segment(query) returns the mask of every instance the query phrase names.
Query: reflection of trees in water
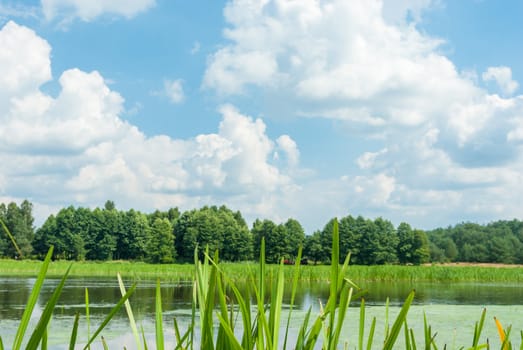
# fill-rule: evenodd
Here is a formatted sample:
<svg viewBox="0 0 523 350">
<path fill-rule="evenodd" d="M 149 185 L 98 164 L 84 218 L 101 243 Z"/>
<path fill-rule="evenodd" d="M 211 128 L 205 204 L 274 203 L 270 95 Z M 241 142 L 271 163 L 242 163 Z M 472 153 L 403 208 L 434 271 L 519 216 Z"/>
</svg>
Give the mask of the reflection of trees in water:
<svg viewBox="0 0 523 350">
<path fill-rule="evenodd" d="M 4 320 L 13 319 L 21 319 L 23 313 L 34 281 L 34 279 L 3 278 L 0 277 L 0 319 Z"/>
<path fill-rule="evenodd" d="M 368 305 L 384 305 L 388 297 L 391 305 L 400 305 L 411 290 L 416 289 L 415 304 L 435 304 L 504 305 L 519 304 L 523 297 L 523 289 L 515 284 L 461 283 L 415 283 L 407 282 L 395 283 L 361 282 L 357 284 L 366 291 L 364 297 Z M 85 315 L 85 288 L 89 289 L 90 311 L 92 317 L 103 318 L 121 297 L 116 279 L 94 278 L 87 279 L 71 278 L 67 281 L 56 309 L 56 315 L 69 316 L 73 317 L 76 312 Z M 20 320 L 35 279 L 21 278 L 0 278 L 0 318 L 4 320 Z M 192 295 L 192 283 L 162 283 L 161 291 L 162 297 L 162 307 L 165 312 L 177 312 L 183 313 L 191 309 Z M 307 282 L 299 283 L 295 298 L 295 308 L 305 310 L 309 308 L 318 309 L 321 301 L 325 305 L 329 292 L 329 284 L 325 282 Z M 136 291 L 130 300 L 136 318 L 141 320 L 155 314 L 155 281 L 139 281 Z M 43 308 L 59 282 L 58 278 L 45 281 L 37 307 Z M 236 284 L 243 295 L 250 294 L 253 304 L 255 296 L 250 282 Z M 291 296 L 290 280 L 284 294 L 284 304 L 289 304 Z M 271 283 L 266 283 L 267 303 L 270 299 Z M 227 294 L 232 302 L 237 303 L 230 289 Z M 118 316 L 123 318 L 127 317 L 123 308 Z M 126 281 L 127 288 L 131 287 L 132 282 Z M 354 299 L 354 306 L 359 305 L 359 301 Z"/>
</svg>

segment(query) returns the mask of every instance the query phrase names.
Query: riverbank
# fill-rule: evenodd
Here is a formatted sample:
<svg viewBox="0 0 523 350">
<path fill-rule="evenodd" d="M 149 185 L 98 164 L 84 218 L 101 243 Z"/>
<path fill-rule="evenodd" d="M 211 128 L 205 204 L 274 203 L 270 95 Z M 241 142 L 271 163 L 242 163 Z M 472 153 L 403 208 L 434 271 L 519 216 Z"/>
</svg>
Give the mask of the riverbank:
<svg viewBox="0 0 523 350">
<path fill-rule="evenodd" d="M 370 266 L 349 266 L 347 277 L 355 281 L 413 281 L 446 282 L 464 281 L 477 282 L 523 282 L 523 267 L 510 265 L 489 265 L 453 264 L 446 265 L 402 266 L 392 265 Z M 70 264 L 72 263 L 71 276 L 84 277 L 108 277 L 115 276 L 118 272 L 127 277 L 139 280 L 148 280 L 159 279 L 163 281 L 188 281 L 193 279 L 195 267 L 191 264 L 149 264 L 141 262 L 116 261 L 106 262 L 79 262 L 55 261 L 50 264 L 48 277 L 59 277 L 63 275 Z M 25 260 L 21 261 L 13 260 L 0 260 L 0 276 L 36 276 L 41 265 L 41 261 Z M 257 272 L 257 263 L 221 263 L 221 267 L 232 280 L 242 280 Z M 300 279 L 304 281 L 320 281 L 329 279 L 329 266 L 323 265 L 306 265 L 301 268 Z M 285 277 L 290 280 L 294 266 L 284 266 Z M 268 265 L 267 274 L 275 273 L 276 265 Z"/>
</svg>

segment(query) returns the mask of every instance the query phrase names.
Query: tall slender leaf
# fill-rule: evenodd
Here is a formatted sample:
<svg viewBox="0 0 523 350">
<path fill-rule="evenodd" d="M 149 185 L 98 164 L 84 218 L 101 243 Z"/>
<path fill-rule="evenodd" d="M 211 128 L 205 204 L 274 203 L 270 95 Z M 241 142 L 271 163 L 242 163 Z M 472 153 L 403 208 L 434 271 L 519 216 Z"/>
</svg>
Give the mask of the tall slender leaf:
<svg viewBox="0 0 523 350">
<path fill-rule="evenodd" d="M 406 319 L 407 314 L 411 304 L 414 298 L 415 293 L 416 292 L 412 291 L 407 298 L 404 303 L 385 341 L 383 349 L 386 350 L 390 350 L 392 349 L 402 326 Z"/>
<path fill-rule="evenodd" d="M 73 325 L 72 333 L 70 338 L 69 349 L 70 350 L 74 350 L 76 343 L 78 331 L 79 322 L 80 314 L 78 313 L 76 313 L 75 318 Z"/>
<path fill-rule="evenodd" d="M 89 301 L 89 297 L 88 288 L 85 288 L 85 305 L 86 313 L 85 318 L 86 316 L 87 330 L 87 339 L 91 338 L 90 337 L 90 318 Z M 90 350 L 90 347 L 89 348 Z"/>
<path fill-rule="evenodd" d="M 369 334 L 367 342 L 367 350 L 371 350 L 372 349 L 374 333 L 375 331 L 376 321 L 376 317 L 374 317 L 370 327 Z"/>
<path fill-rule="evenodd" d="M 70 264 L 62 278 L 45 307 L 35 329 L 32 334 L 26 346 L 26 350 L 36 350 L 39 344 L 47 330 L 48 325 L 63 288 L 72 266 Z"/>
<path fill-rule="evenodd" d="M 34 285 L 28 301 L 25 308 L 24 312 L 15 336 L 12 348 L 14 350 L 18 350 L 21 348 L 23 339 L 33 312 L 34 308 L 36 304 L 44 281 L 46 276 L 53 252 L 53 245 L 49 249 L 49 250 L 37 276 L 37 279 Z"/>
<path fill-rule="evenodd" d="M 156 346 L 157 350 L 164 350 L 164 343 L 163 326 L 163 322 L 162 303 L 161 296 L 160 281 L 161 280 L 157 279 L 156 286 L 155 319 Z"/>
<path fill-rule="evenodd" d="M 359 350 L 363 350 L 363 343 L 365 324 L 365 301 L 362 297 L 360 307 L 360 316 L 359 329 L 358 348 Z"/>
<path fill-rule="evenodd" d="M 107 325 L 117 312 L 121 309 L 125 302 L 134 292 L 136 288 L 136 284 L 135 282 L 127 292 L 111 310 L 104 320 L 100 325 L 95 332 L 91 337 L 88 342 L 82 350 L 86 350 L 90 345 L 97 337 Z"/>
<path fill-rule="evenodd" d="M 135 339 L 136 348 L 139 350 L 142 350 L 142 346 L 141 344 L 140 337 L 131 306 L 129 300 L 126 300 L 124 304 L 125 306 L 128 317 L 133 335 Z M 121 294 L 123 297 L 126 293 L 126 289 L 120 274 L 121 273 L 117 273 L 117 277 Z"/>
<path fill-rule="evenodd" d="M 286 325 L 284 341 L 283 345 L 283 349 L 287 349 L 287 344 L 288 334 L 290 326 L 291 317 L 294 305 L 296 292 L 297 290 L 300 273 L 301 262 L 302 252 L 302 247 L 300 244 L 298 251 L 298 255 L 295 262 L 291 293 L 290 307 L 287 319 L 287 325 Z"/>
<path fill-rule="evenodd" d="M 16 242 L 15 238 L 14 237 L 9 230 L 2 219 L 0 217 L 0 225 L 3 229 L 4 231 L 11 241 L 15 249 L 21 258 L 23 255 L 19 247 Z"/>
</svg>

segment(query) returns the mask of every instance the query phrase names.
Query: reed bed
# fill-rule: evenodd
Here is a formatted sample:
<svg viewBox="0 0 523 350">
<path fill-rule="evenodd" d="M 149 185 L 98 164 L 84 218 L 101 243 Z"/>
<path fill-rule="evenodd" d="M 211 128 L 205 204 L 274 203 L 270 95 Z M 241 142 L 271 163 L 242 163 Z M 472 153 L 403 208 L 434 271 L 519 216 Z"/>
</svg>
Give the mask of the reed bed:
<svg viewBox="0 0 523 350">
<path fill-rule="evenodd" d="M 387 281 L 460 282 L 523 282 L 523 267 L 449 266 L 436 265 L 426 266 L 400 266 L 396 265 L 362 266 L 349 265 L 345 276 L 357 282 L 376 281 Z M 149 264 L 141 262 L 112 261 L 110 262 L 73 262 L 69 276 L 84 277 L 114 277 L 117 272 L 129 278 L 134 278 L 138 280 L 154 280 L 159 279 L 166 282 L 192 281 L 194 273 L 194 264 Z M 41 261 L 27 260 L 0 260 L 0 275 L 7 276 L 33 276 L 37 274 L 41 265 Z M 228 276 L 231 280 L 238 281 L 245 280 L 245 277 L 257 272 L 257 264 L 252 262 L 247 263 L 221 263 L 220 267 Z M 327 281 L 329 277 L 330 266 L 324 265 L 306 265 L 300 267 L 299 280 L 305 282 Z M 49 266 L 47 277 L 61 277 L 65 272 L 71 263 L 66 261 L 52 261 Z M 284 279 L 288 280 L 292 279 L 294 271 L 292 266 L 286 265 L 282 267 Z M 280 269 L 280 265 L 266 265 L 267 273 L 274 273 Z"/>
<path fill-rule="evenodd" d="M 181 329 L 175 316 L 173 325 L 176 337 L 175 349 L 276 350 L 281 349 L 311 350 L 316 349 L 329 350 L 353 348 L 359 350 L 381 349 L 386 350 L 398 349 L 415 350 L 419 347 L 428 350 L 446 349 L 447 345 L 437 343 L 437 333 L 424 317 L 422 334 L 415 334 L 407 323 L 407 315 L 414 296 L 414 291 L 410 292 L 394 319 L 389 319 L 388 307 L 382 318 L 373 317 L 367 329 L 365 301 L 357 284 L 346 276 L 355 275 L 356 267 L 349 267 L 349 256 L 345 258 L 343 264 L 332 264 L 323 271 L 327 276 L 330 292 L 327 300 L 318 313 L 309 308 L 303 320 L 293 320 L 294 299 L 300 281 L 308 272 L 298 264 L 292 267 L 284 266 L 283 261 L 277 266 L 265 265 L 264 244 L 262 239 L 261 257 L 257 266 L 245 266 L 243 279 L 249 279 L 251 288 L 241 293 L 235 282 L 235 273 L 230 264 L 219 264 L 217 252 L 213 257 L 206 251 L 204 262 L 200 261 L 196 252 L 193 266 L 187 264 L 192 270 L 193 294 L 191 321 L 185 329 Z M 124 344 L 122 348 L 150 349 L 165 350 L 165 330 L 159 278 L 156 283 L 154 344 L 147 341 L 145 335 L 136 324 L 129 298 L 135 291 L 137 282 L 127 288 L 118 273 L 119 292 L 123 295 L 96 329 L 90 329 L 89 292 L 85 289 L 85 318 L 77 313 L 70 332 L 69 349 L 79 348 L 87 350 L 96 342 L 102 344 L 104 349 L 109 348 L 102 335 L 105 328 L 120 309 L 126 309 L 129 321 L 129 328 L 134 336 L 134 344 Z M 74 267 L 83 264 L 69 264 L 63 273 L 60 282 L 38 316 L 33 314 L 44 281 L 50 272 L 52 251 L 52 246 L 37 273 L 35 282 L 10 349 L 47 350 L 47 332 L 62 291 Z M 495 319 L 495 325 L 499 334 L 499 346 L 489 342 L 482 337 L 486 313 L 485 309 L 474 327 L 473 337 L 470 342 L 458 349 L 484 349 L 497 348 L 508 350 L 513 348 L 511 327 L 504 328 L 501 320 Z M 360 300 L 358 331 L 349 341 L 343 333 L 345 323 L 350 321 L 346 316 L 350 302 Z M 340 261 L 338 224 L 335 220 L 333 227 L 332 252 L 331 261 Z M 87 342 L 80 345 L 78 336 L 80 320 L 87 323 Z M 287 290 L 291 293 L 290 309 L 283 312 L 283 298 Z M 402 271 L 405 276 L 421 276 L 411 271 L 419 271 L 422 267 L 410 267 L 409 273 Z M 295 326 L 298 322 L 298 331 L 290 338 L 291 322 Z M 152 273 L 162 273 L 163 268 L 170 270 L 170 266 L 159 266 Z M 376 326 L 384 326 L 385 331 L 377 337 Z M 370 271 L 366 278 L 379 275 L 379 271 Z M 517 335 L 522 341 L 519 349 L 523 349 L 523 331 Z M 39 318 L 37 325 L 30 325 L 31 318 Z M 5 349 L 0 329 L 0 350 Z M 120 264 L 119 268 L 140 265 Z M 403 343 L 396 342 L 401 336 Z M 301 259 L 301 248 L 297 260 Z"/>
</svg>

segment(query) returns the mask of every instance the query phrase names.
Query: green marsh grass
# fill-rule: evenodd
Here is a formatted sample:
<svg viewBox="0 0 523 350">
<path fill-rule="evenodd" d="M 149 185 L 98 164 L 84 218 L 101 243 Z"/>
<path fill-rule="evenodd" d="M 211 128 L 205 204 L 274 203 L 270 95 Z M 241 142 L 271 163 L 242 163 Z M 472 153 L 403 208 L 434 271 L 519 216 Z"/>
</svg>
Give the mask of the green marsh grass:
<svg viewBox="0 0 523 350">
<path fill-rule="evenodd" d="M 346 276 L 357 282 L 374 281 L 394 282 L 403 281 L 448 282 L 523 282 L 523 267 L 448 266 L 433 265 L 429 266 L 403 266 L 395 265 L 365 266 L 349 265 L 346 271 Z M 133 278 L 137 280 L 154 280 L 159 279 L 166 282 L 187 281 L 192 281 L 194 276 L 194 264 L 149 264 L 142 262 L 112 261 L 108 262 L 83 262 L 51 261 L 47 273 L 47 277 L 61 277 L 72 264 L 69 276 L 80 277 L 114 277 L 118 273 L 127 278 Z M 37 274 L 41 265 L 41 261 L 27 260 L 0 259 L 0 276 L 33 276 Z M 324 265 L 301 265 L 297 279 L 303 282 L 327 282 L 330 277 L 330 266 Z M 257 264 L 252 262 L 240 263 L 226 263 L 220 263 L 220 268 L 231 280 L 238 281 L 245 280 L 245 276 L 253 271 L 257 271 Z M 296 272 L 293 266 L 266 265 L 265 270 L 267 275 L 274 276 L 281 268 L 286 281 L 294 280 Z"/>
<path fill-rule="evenodd" d="M 236 286 L 237 277 L 228 270 L 229 264 L 219 264 L 217 252 L 212 258 L 207 250 L 204 260 L 200 262 L 196 251 L 194 265 L 187 265 L 192 269 L 193 295 L 191 323 L 184 329 L 180 329 L 176 317 L 173 323 L 177 342 L 175 349 L 202 349 L 267 350 L 288 349 L 305 350 L 316 349 L 329 350 L 349 348 L 346 335 L 341 336 L 345 325 L 350 319 L 346 314 L 355 310 L 348 307 L 351 302 L 361 300 L 360 290 L 349 276 L 353 270 L 349 265 L 349 255 L 345 258 L 343 264 L 331 264 L 328 268 L 329 295 L 325 305 L 321 305 L 319 313 L 312 313 L 312 308 L 308 309 L 295 337 L 288 338 L 293 309 L 291 305 L 287 315 L 283 309 L 283 296 L 289 281 L 293 301 L 299 280 L 303 278 L 302 266 L 286 267 L 282 262 L 274 267 L 265 265 L 264 244 L 262 240 L 262 254 L 256 267 L 243 265 L 243 278 L 251 281 L 251 288 L 242 293 Z M 355 344 L 359 350 L 379 348 L 389 350 L 401 347 L 408 349 L 424 348 L 437 350 L 437 335 L 424 317 L 424 333 L 418 336 L 423 340 L 417 343 L 416 335 L 407 323 L 407 315 L 415 294 L 411 291 L 393 321 L 389 323 L 388 306 L 382 319 L 373 318 L 369 331 L 365 329 L 365 304 L 362 298 L 359 310 L 360 319 L 359 328 L 350 344 Z M 85 305 L 88 339 L 85 345 L 78 344 L 79 314 L 75 317 L 70 333 L 69 348 L 89 349 L 94 342 L 101 343 L 105 350 L 108 346 L 101 333 L 119 310 L 125 306 L 135 343 L 128 346 L 139 349 L 153 348 L 161 350 L 165 349 L 165 329 L 160 290 L 160 278 L 156 284 L 155 315 L 155 344 L 147 344 L 144 331 L 139 331 L 133 316 L 132 307 L 128 300 L 136 288 L 136 282 L 127 290 L 119 274 L 117 278 L 122 296 L 94 332 L 90 335 L 89 318 L 89 295 L 87 289 L 85 295 Z M 37 278 L 14 339 L 11 349 L 47 349 L 47 331 L 62 290 L 74 265 L 69 264 L 53 294 L 47 302 L 36 326 L 29 328 L 29 322 L 51 263 L 52 247 L 37 272 Z M 474 334 L 471 344 L 460 349 L 490 349 L 489 342 L 483 342 L 481 334 L 485 324 L 485 311 L 474 327 Z M 497 320 L 501 349 L 512 349 L 509 326 L 505 331 Z M 335 220 L 333 231 L 332 261 L 339 261 L 339 240 L 338 225 Z M 377 340 L 375 330 L 379 322 L 385 329 L 384 335 Z M 396 343 L 403 333 L 404 345 Z M 5 349 L 0 333 L 0 350 Z"/>
</svg>

